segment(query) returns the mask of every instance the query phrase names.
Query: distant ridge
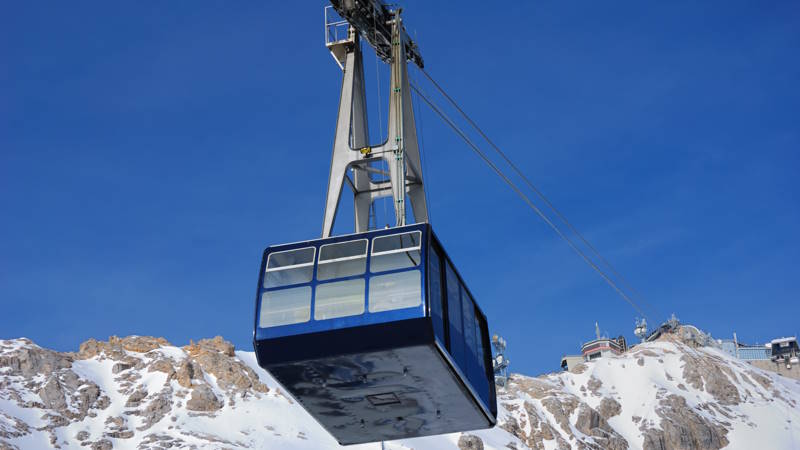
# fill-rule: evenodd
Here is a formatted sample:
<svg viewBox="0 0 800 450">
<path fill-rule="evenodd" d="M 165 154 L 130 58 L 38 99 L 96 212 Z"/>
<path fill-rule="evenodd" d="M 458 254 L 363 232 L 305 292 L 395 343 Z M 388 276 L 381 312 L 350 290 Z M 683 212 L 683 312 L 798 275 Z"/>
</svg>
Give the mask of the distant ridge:
<svg viewBox="0 0 800 450">
<path fill-rule="evenodd" d="M 61 353 L 42 348 L 25 338 L 0 341 L 0 449 L 142 449 L 179 448 L 212 449 L 227 448 L 330 449 L 341 447 L 261 369 L 250 351 L 238 351 L 220 336 L 177 348 L 162 338 L 134 336 L 82 343 L 78 352 Z M 499 426 L 493 429 L 385 443 L 386 449 L 661 449 L 800 449 L 800 382 L 749 365 L 712 348 L 696 348 L 670 335 L 639 346 L 620 356 L 603 358 L 577 366 L 573 371 L 533 377 L 512 374 L 506 387 L 499 389 Z M 369 444 L 348 449 L 379 449 L 381 444 Z"/>
</svg>

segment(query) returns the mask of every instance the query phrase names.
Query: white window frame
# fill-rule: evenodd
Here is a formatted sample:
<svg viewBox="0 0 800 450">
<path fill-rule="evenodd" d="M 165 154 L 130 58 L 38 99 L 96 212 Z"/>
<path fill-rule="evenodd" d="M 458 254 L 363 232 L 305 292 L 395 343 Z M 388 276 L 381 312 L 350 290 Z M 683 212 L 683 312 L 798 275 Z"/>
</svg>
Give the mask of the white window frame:
<svg viewBox="0 0 800 450">
<path fill-rule="evenodd" d="M 363 255 L 357 255 L 323 260 L 321 259 L 322 253 L 322 249 L 329 246 L 335 245 L 339 245 L 348 243 L 364 241 L 365 243 L 369 239 L 358 239 L 351 241 L 344 241 L 332 243 L 325 244 L 320 246 L 320 250 L 319 255 L 318 264 L 325 264 L 358 259 L 362 258 L 366 259 L 368 255 L 369 247 L 370 246 L 366 245 Z"/>
<path fill-rule="evenodd" d="M 269 254 L 267 259 L 266 268 L 265 272 L 273 272 L 298 268 L 313 266 L 316 258 L 316 253 L 317 249 L 313 246 L 275 252 Z M 272 256 L 284 253 L 293 252 L 309 249 L 309 248 L 313 249 L 312 257 L 311 262 L 277 267 L 273 268 L 269 268 L 269 263 Z"/>
<path fill-rule="evenodd" d="M 370 251 L 371 256 L 375 256 L 386 255 L 403 252 L 414 250 L 421 250 L 422 237 L 422 233 L 418 229 L 413 231 L 379 236 L 373 237 L 371 245 Z M 413 234 L 416 233 L 418 237 L 418 244 L 414 247 L 404 247 L 397 249 L 383 251 L 376 253 L 374 250 L 375 242 L 380 239 L 409 234 Z"/>
</svg>

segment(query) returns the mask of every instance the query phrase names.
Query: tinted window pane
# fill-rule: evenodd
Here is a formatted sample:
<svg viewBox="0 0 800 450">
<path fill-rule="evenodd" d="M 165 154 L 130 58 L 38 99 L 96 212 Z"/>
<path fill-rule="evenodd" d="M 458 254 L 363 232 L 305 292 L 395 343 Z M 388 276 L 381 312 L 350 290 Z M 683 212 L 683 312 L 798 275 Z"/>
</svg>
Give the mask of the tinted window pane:
<svg viewBox="0 0 800 450">
<path fill-rule="evenodd" d="M 417 270 L 408 271 L 377 276 L 370 277 L 369 292 L 369 312 L 377 312 L 419 306 L 421 303 L 421 272 Z"/>
<path fill-rule="evenodd" d="M 373 254 L 400 249 L 417 248 L 420 246 L 421 232 L 417 231 L 412 232 L 385 236 L 383 236 L 373 239 Z"/>
<path fill-rule="evenodd" d="M 285 269 L 274 271 L 268 271 L 264 279 L 264 287 L 267 288 L 283 286 L 294 284 L 306 283 L 311 281 L 313 273 L 313 265 L 291 269 Z"/>
<path fill-rule="evenodd" d="M 321 320 L 347 316 L 358 315 L 364 313 L 364 303 L 365 283 L 363 279 L 348 280 L 321 284 L 317 285 L 315 298 L 314 315 L 314 320 Z"/>
<path fill-rule="evenodd" d="M 313 247 L 305 248 L 268 254 L 267 268 L 264 280 L 264 288 L 276 287 L 294 284 L 306 283 L 311 281 L 313 274 L 313 267 L 315 248 Z"/>
<path fill-rule="evenodd" d="M 446 268 L 446 278 L 447 304 L 448 315 L 450 335 L 450 353 L 459 365 L 463 367 L 464 356 L 463 351 L 462 312 L 460 297 L 460 284 L 457 276 L 452 268 L 451 264 L 447 261 Z"/>
<path fill-rule="evenodd" d="M 396 269 L 415 267 L 420 263 L 420 248 L 421 232 L 415 231 L 416 232 L 404 233 L 395 235 L 383 236 L 373 239 L 370 272 L 378 272 Z"/>
<path fill-rule="evenodd" d="M 475 323 L 476 348 L 478 349 L 478 361 L 477 372 L 473 383 L 481 398 L 485 403 L 491 405 L 491 387 L 490 385 L 493 381 L 493 376 L 491 366 L 487 368 L 485 359 L 487 356 L 491 359 L 491 350 L 484 345 L 489 346 L 487 336 L 488 332 L 485 319 L 476 307 L 474 313 L 476 318 Z"/>
<path fill-rule="evenodd" d="M 437 246 L 431 246 L 429 253 L 429 258 L 428 262 L 429 268 L 429 286 L 430 292 L 429 299 L 432 319 L 435 333 L 439 338 L 442 343 L 446 343 L 444 329 L 443 306 L 440 258 Z"/>
<path fill-rule="evenodd" d="M 461 288 L 462 314 L 465 349 L 465 353 L 468 359 L 476 363 L 477 355 L 476 356 L 475 331 L 474 304 L 471 298 L 462 285 Z"/>
<path fill-rule="evenodd" d="M 261 306 L 259 317 L 259 327 L 267 327 L 305 322 L 310 319 L 311 290 L 311 286 L 303 286 L 299 287 L 264 292 L 262 295 Z"/>
<path fill-rule="evenodd" d="M 483 346 L 488 342 L 483 331 L 482 323 L 484 320 L 480 312 L 476 308 L 475 315 L 476 318 L 475 323 L 476 346 L 478 361 L 482 376 L 486 377 L 486 368 L 484 359 L 486 355 L 487 348 Z"/>
<path fill-rule="evenodd" d="M 306 264 L 313 263 L 315 250 L 315 247 L 307 247 L 307 248 L 271 253 L 268 257 L 267 269 L 272 269 L 301 264 Z"/>
<path fill-rule="evenodd" d="M 387 254 L 377 255 L 372 256 L 371 260 L 370 271 L 374 273 L 379 272 L 397 269 L 408 268 L 414 267 L 420 263 L 420 250 L 401 250 L 400 252 Z"/>
<path fill-rule="evenodd" d="M 324 280 L 364 274 L 366 267 L 367 240 L 354 241 L 332 244 L 323 245 L 320 249 L 320 254 L 317 272 L 317 280 Z"/>
</svg>

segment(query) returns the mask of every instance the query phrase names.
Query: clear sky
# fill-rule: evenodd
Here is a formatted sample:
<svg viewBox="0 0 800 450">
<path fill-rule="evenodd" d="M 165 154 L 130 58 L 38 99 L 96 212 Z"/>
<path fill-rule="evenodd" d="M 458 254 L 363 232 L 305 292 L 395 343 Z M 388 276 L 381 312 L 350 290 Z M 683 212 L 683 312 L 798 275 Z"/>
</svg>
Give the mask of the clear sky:
<svg viewBox="0 0 800 450">
<path fill-rule="evenodd" d="M 163 336 L 175 343 L 221 334 L 245 350 L 251 347 L 254 299 L 261 253 L 267 245 L 314 238 L 319 234 L 342 73 L 323 45 L 322 2 L 53 2 L 3 2 L 0 16 L 0 338 L 27 336 L 43 346 L 72 351 L 85 339 L 132 334 Z M 672 314 L 720 336 L 754 342 L 799 332 L 800 294 L 800 7 L 797 2 L 502 2 L 405 2 L 405 18 L 433 75 L 652 305 L 651 322 Z M 579 343 L 593 336 L 595 320 L 607 334 L 631 336 L 636 314 L 506 187 L 428 109 L 420 108 L 432 224 L 489 318 L 490 328 L 508 338 L 513 370 L 533 374 L 557 368 L 561 354 L 577 352 Z M 379 139 L 375 60 L 366 56 L 373 142 Z M 379 68 L 384 98 L 388 68 Z"/>
</svg>

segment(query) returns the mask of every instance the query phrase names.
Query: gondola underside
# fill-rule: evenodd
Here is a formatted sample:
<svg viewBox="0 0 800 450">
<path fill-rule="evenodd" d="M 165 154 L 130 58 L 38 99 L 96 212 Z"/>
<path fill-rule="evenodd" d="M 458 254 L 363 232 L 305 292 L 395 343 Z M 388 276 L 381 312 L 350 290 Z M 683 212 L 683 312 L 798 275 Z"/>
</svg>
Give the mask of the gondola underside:
<svg viewBox="0 0 800 450">
<path fill-rule="evenodd" d="M 269 372 L 343 445 L 407 438 L 491 427 L 495 421 L 483 412 L 468 389 L 458 378 L 435 344 L 425 344 L 393 349 L 330 357 L 267 366 Z"/>
</svg>

